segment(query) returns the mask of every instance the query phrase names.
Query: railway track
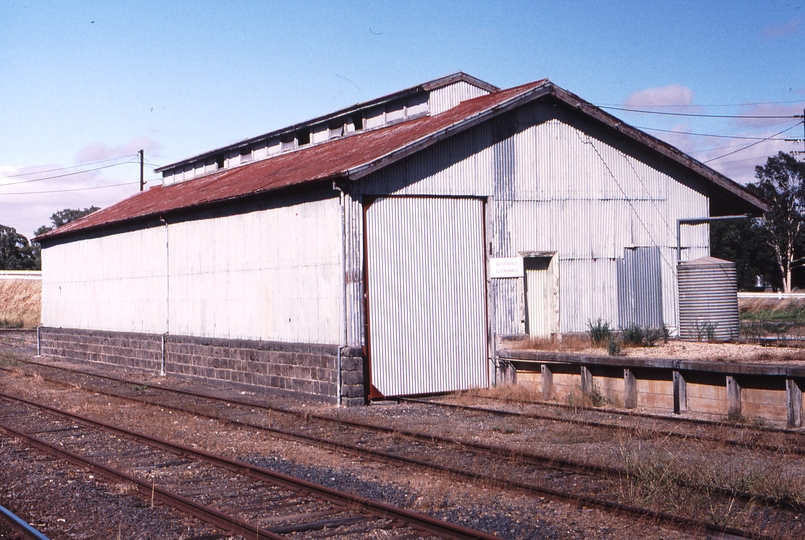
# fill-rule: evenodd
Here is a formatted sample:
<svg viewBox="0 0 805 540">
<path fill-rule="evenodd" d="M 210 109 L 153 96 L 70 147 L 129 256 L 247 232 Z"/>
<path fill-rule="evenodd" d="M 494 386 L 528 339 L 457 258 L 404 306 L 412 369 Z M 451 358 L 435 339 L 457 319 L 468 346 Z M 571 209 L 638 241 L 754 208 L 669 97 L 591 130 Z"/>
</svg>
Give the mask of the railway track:
<svg viewBox="0 0 805 540">
<path fill-rule="evenodd" d="M 668 437 L 687 441 L 694 440 L 719 443 L 730 446 L 787 454 L 805 455 L 805 441 L 802 428 L 787 428 L 771 426 L 756 426 L 689 418 L 671 418 L 660 415 L 602 408 L 585 408 L 544 401 L 519 401 L 473 395 L 473 400 L 486 400 L 499 406 L 487 407 L 457 403 L 451 397 L 415 398 L 404 398 L 400 401 L 468 411 L 480 412 L 492 415 L 559 422 L 581 426 L 610 429 L 616 427 L 622 431 L 642 434 L 651 433 L 658 437 Z M 652 422 L 652 426 L 628 424 L 635 419 L 646 419 Z M 571 416 L 566 413 L 573 410 Z M 532 410 L 523 411 L 524 407 Z M 546 410 L 559 412 L 543 412 Z"/>
<path fill-rule="evenodd" d="M 0 506 L 0 538 L 9 537 L 14 534 L 22 538 L 34 540 L 49 540 L 49 538 L 43 534 L 29 523 L 25 521 L 3 506 Z"/>
<path fill-rule="evenodd" d="M 493 536 L 422 515 L 300 480 L 265 469 L 164 440 L 131 431 L 5 394 L 0 394 L 3 404 L 0 413 L 0 428 L 35 448 L 78 466 L 87 468 L 115 481 L 133 484 L 141 494 L 179 509 L 224 529 L 254 539 L 277 539 L 301 536 L 307 538 L 375 538 L 376 531 L 384 531 L 386 538 L 467 539 L 493 539 Z"/>
<path fill-rule="evenodd" d="M 628 474 L 620 469 L 587 465 L 557 458 L 443 437 L 369 425 L 344 419 L 277 408 L 266 409 L 252 402 L 219 401 L 209 396 L 191 392 L 139 386 L 119 379 L 92 375 L 92 380 L 105 382 L 101 385 L 92 385 L 89 389 L 198 415 L 202 414 L 252 428 L 266 430 L 283 437 L 324 445 L 396 464 L 421 466 L 474 480 L 482 479 L 488 482 L 536 494 L 601 508 L 640 519 L 648 518 L 661 521 L 679 529 L 732 535 L 736 537 L 763 537 L 747 531 L 683 517 L 645 508 L 639 508 L 620 503 L 612 493 Z M 783 508 L 788 502 L 778 499 L 764 501 L 756 495 L 738 493 L 733 490 L 721 490 L 723 504 L 737 507 L 756 508 L 762 503 Z M 266 425 L 265 414 L 270 414 L 272 425 Z M 791 510 L 799 510 L 798 503 L 792 501 Z M 291 421 L 283 421 L 279 415 L 291 416 Z M 377 432 L 384 434 L 383 439 L 376 436 Z M 572 491 L 566 488 L 571 485 L 576 486 Z M 282 426 L 295 425 L 293 429 Z"/>
</svg>

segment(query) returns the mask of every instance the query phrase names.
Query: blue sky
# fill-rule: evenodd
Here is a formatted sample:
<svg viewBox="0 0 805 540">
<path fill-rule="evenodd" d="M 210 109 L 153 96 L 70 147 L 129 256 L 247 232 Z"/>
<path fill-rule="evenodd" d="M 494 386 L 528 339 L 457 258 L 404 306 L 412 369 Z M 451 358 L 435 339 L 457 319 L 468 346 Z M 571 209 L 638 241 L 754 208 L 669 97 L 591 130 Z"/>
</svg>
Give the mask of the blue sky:
<svg viewBox="0 0 805 540">
<path fill-rule="evenodd" d="M 461 70 L 504 88 L 545 77 L 594 104 L 692 114 L 786 116 L 802 114 L 805 107 L 805 0 L 756 1 L 606 2 L 382 2 L 154 1 L 120 2 L 8 0 L 0 5 L 0 223 L 29 236 L 58 209 L 109 205 L 136 192 L 139 174 L 135 153 L 145 149 L 147 181 L 158 183 L 152 168 Z M 796 125 L 800 119 L 746 119 L 651 115 L 608 110 L 634 126 L 672 131 L 649 131 L 705 162 Z M 708 163 L 742 184 L 753 179 L 754 167 L 779 150 L 804 150 L 804 144 L 770 140 Z M 801 124 L 778 137 L 804 138 Z M 706 138 L 686 133 L 721 135 Z"/>
</svg>

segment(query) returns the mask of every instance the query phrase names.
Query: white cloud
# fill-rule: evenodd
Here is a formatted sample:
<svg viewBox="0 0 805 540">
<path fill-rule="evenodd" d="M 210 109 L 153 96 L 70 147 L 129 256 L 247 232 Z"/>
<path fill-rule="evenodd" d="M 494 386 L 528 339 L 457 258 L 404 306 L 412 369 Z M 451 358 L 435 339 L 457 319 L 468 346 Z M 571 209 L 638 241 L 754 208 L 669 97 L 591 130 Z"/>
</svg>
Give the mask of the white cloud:
<svg viewBox="0 0 805 540">
<path fill-rule="evenodd" d="M 142 148 L 147 155 L 151 153 L 157 153 L 159 150 L 159 144 L 147 137 L 139 137 L 132 140 L 122 145 L 114 147 L 110 147 L 100 142 L 93 143 L 84 147 L 77 152 L 76 159 L 76 163 L 86 163 L 126 156 L 134 155 Z"/>
<path fill-rule="evenodd" d="M 53 213 L 68 208 L 105 207 L 137 193 L 139 189 L 139 165 L 136 155 L 137 150 L 144 148 L 147 156 L 149 151 L 158 152 L 158 144 L 148 138 L 138 138 L 116 147 L 109 147 L 101 143 L 90 144 L 77 152 L 76 165 L 45 164 L 32 167 L 0 166 L 0 224 L 16 228 L 19 233 L 31 238 L 35 230 L 43 225 L 51 225 L 50 217 Z M 147 167 L 146 180 L 155 178 Z"/>
<path fill-rule="evenodd" d="M 796 17 L 777 25 L 771 25 L 763 28 L 762 33 L 763 37 L 770 39 L 774 39 L 799 33 L 802 20 L 802 17 Z"/>
<path fill-rule="evenodd" d="M 638 91 L 628 96 L 625 102 L 625 106 L 632 108 L 662 108 L 665 110 L 683 110 L 690 112 L 694 97 L 694 93 L 691 89 L 681 85 L 668 85 L 668 86 L 649 88 Z"/>
</svg>

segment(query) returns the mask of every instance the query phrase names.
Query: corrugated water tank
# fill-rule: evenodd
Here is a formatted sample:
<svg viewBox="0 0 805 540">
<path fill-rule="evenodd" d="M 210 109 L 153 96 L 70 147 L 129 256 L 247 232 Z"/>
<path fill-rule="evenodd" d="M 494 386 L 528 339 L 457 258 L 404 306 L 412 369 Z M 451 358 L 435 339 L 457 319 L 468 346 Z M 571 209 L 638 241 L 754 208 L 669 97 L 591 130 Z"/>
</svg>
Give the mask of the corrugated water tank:
<svg viewBox="0 0 805 540">
<path fill-rule="evenodd" d="M 737 293 L 737 275 L 735 263 L 713 257 L 704 257 L 691 261 L 679 262 L 678 268 L 680 338 L 702 341 L 728 341 L 738 338 L 740 333 Z"/>
</svg>

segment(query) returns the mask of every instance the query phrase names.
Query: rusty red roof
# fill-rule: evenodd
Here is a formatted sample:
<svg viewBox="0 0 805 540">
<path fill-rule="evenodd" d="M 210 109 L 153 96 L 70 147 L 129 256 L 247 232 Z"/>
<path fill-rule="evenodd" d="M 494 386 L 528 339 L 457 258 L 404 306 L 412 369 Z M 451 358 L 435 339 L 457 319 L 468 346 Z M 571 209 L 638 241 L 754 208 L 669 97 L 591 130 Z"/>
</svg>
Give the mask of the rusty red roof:
<svg viewBox="0 0 805 540">
<path fill-rule="evenodd" d="M 546 84 L 546 79 L 465 101 L 439 115 L 425 117 L 345 137 L 183 182 L 165 186 L 157 186 L 38 237 L 44 239 L 149 217 L 157 217 L 170 211 L 183 210 L 260 194 L 298 185 L 331 179 L 364 176 L 377 162 L 390 163 L 398 153 L 429 144 L 439 134 L 447 135 L 486 117 L 491 113 Z"/>
<path fill-rule="evenodd" d="M 197 208 L 216 203 L 231 201 L 305 184 L 338 179 L 356 179 L 449 136 L 523 103 L 549 94 L 600 120 L 694 170 L 721 189 L 743 200 L 753 207 L 763 210 L 765 203 L 734 182 L 669 145 L 626 124 L 544 79 L 509 89 L 499 91 L 468 100 L 438 115 L 424 117 L 344 137 L 175 184 L 155 187 L 43 235 L 37 239 L 49 239 L 81 231 L 85 231 L 147 218 L 157 218 L 170 212 Z"/>
</svg>

